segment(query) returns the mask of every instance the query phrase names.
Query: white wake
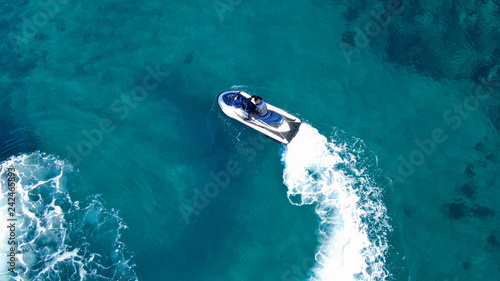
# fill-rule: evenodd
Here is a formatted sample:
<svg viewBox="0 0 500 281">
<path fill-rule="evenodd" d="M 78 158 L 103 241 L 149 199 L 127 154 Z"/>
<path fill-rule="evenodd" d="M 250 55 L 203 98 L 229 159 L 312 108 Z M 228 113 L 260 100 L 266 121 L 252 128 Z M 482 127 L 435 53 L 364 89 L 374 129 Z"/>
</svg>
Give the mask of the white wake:
<svg viewBox="0 0 500 281">
<path fill-rule="evenodd" d="M 311 271 L 309 280 L 333 280 L 337 281 L 350 280 L 385 280 L 389 275 L 388 271 L 385 266 L 385 254 L 387 250 L 387 233 L 391 231 L 385 207 L 382 200 L 382 187 L 378 185 L 373 172 L 377 170 L 376 165 L 376 158 L 372 157 L 372 163 L 367 164 L 366 155 L 374 155 L 364 149 L 365 147 L 360 140 L 335 140 L 329 141 L 310 125 L 303 123 L 297 135 L 287 147 L 282 156 L 282 161 L 285 167 L 284 174 L 284 182 L 288 188 L 288 197 L 290 202 L 295 205 L 304 205 L 315 204 L 315 210 L 320 219 L 318 235 L 319 244 L 315 258 L 317 262 Z"/>
</svg>

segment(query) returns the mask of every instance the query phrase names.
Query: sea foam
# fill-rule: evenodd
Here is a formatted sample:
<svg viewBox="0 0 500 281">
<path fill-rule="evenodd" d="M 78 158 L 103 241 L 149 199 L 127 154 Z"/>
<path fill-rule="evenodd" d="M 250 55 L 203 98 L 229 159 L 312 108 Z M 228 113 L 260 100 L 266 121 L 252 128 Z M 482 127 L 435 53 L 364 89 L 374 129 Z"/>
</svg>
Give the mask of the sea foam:
<svg viewBox="0 0 500 281">
<path fill-rule="evenodd" d="M 310 125 L 303 123 L 297 135 L 285 149 L 282 156 L 284 167 L 284 182 L 288 188 L 287 194 L 290 202 L 295 205 L 315 205 L 315 210 L 320 219 L 318 234 L 319 245 L 315 257 L 317 262 L 309 274 L 309 280 L 385 280 L 389 275 L 385 262 L 385 254 L 388 248 L 387 235 L 391 230 L 382 197 L 382 188 L 376 175 L 378 170 L 375 157 L 369 152 L 361 141 L 353 138 L 340 140 L 336 135 L 331 142 Z"/>
<path fill-rule="evenodd" d="M 7 218 L 7 200 L 9 196 L 7 186 L 7 176 L 8 168 L 13 167 L 16 171 L 16 189 L 15 193 L 17 257 L 15 273 L 8 273 L 4 259 L 1 263 L 0 279 L 27 280 L 137 280 L 132 259 L 125 249 L 125 245 L 120 240 L 121 233 L 126 226 L 115 210 L 108 211 L 99 196 L 93 195 L 88 197 L 86 207 L 82 209 L 80 202 L 72 200 L 68 191 L 72 176 L 76 173 L 69 164 L 50 155 L 36 152 L 11 158 L 1 164 L 0 177 L 1 188 L 0 211 L 3 218 Z M 12 246 L 7 244 L 7 234 L 3 226 L 0 236 L 1 251 L 4 253 Z"/>
</svg>

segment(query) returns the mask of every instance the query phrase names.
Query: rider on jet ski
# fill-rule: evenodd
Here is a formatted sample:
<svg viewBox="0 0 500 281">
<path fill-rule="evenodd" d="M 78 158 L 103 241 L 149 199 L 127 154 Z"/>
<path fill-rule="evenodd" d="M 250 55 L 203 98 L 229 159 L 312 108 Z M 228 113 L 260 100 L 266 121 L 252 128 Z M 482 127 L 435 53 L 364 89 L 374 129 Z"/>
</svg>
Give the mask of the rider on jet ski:
<svg viewBox="0 0 500 281">
<path fill-rule="evenodd" d="M 245 118 L 245 121 L 250 121 L 252 118 L 253 114 L 257 114 L 259 116 L 265 116 L 268 112 L 266 103 L 263 100 L 260 96 L 258 96 L 252 95 L 251 98 L 243 98 L 242 101 L 245 110 L 248 110 L 248 118 Z"/>
</svg>

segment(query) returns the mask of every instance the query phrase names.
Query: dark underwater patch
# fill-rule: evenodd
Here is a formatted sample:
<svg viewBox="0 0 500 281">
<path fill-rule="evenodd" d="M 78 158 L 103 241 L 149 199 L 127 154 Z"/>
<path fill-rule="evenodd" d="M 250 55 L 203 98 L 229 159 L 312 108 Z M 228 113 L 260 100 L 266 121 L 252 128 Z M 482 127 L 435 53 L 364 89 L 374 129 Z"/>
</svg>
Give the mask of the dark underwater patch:
<svg viewBox="0 0 500 281">
<path fill-rule="evenodd" d="M 424 1 L 413 0 L 404 2 L 400 13 L 393 16 L 389 24 L 383 28 L 388 35 L 383 50 L 383 58 L 403 66 L 412 67 L 421 74 L 439 79 L 472 80 L 478 83 L 481 79 L 492 75 L 500 61 L 500 51 L 495 39 L 499 36 L 497 27 L 499 23 L 497 14 L 500 9 L 498 1 L 491 0 L 481 1 L 468 5 L 452 2 L 445 2 L 438 4 L 431 4 Z M 344 18 L 353 26 L 362 27 L 366 23 L 362 22 L 368 18 L 373 9 L 366 7 L 362 9 L 357 1 L 350 3 L 343 3 L 348 5 L 344 13 Z M 349 44 L 350 34 L 344 33 L 341 40 Z M 453 58 L 459 58 L 465 54 L 469 54 L 470 59 L 462 60 Z M 449 68 L 459 70 L 450 72 Z M 492 6 L 494 10 L 485 8 Z"/>
<path fill-rule="evenodd" d="M 472 213 L 474 216 L 475 217 L 489 217 L 489 216 L 493 217 L 495 214 L 495 212 L 491 209 L 487 207 L 481 206 L 477 206 L 472 209 Z"/>
<path fill-rule="evenodd" d="M 461 188 L 460 191 L 470 200 L 474 200 L 477 192 L 477 187 L 468 184 L 464 184 Z"/>
<path fill-rule="evenodd" d="M 492 234 L 490 234 L 490 235 L 486 240 L 488 244 L 485 246 L 485 250 L 489 253 L 491 253 L 497 248 L 500 246 L 500 243 L 496 237 Z"/>
<path fill-rule="evenodd" d="M 183 61 L 184 61 L 184 64 L 190 64 L 192 62 L 194 55 L 194 51 L 190 51 L 186 56 Z"/>
<path fill-rule="evenodd" d="M 471 263 L 470 262 L 466 262 L 463 264 L 463 268 L 466 270 L 470 269 L 471 265 Z"/>
<path fill-rule="evenodd" d="M 498 240 L 494 235 L 490 235 L 487 239 L 487 242 L 492 246 L 496 247 L 500 246 L 500 242 Z"/>
<path fill-rule="evenodd" d="M 415 212 L 415 207 L 414 205 L 406 204 L 403 209 L 406 216 L 411 217 L 409 218 L 413 217 L 413 216 Z"/>
<path fill-rule="evenodd" d="M 465 216 L 466 212 L 467 212 L 465 204 L 461 202 L 456 202 L 449 204 L 448 208 L 449 212 L 449 217 L 452 219 L 459 219 Z"/>
<path fill-rule="evenodd" d="M 495 212 L 491 209 L 487 207 L 477 205 L 471 206 L 467 204 L 461 200 L 457 200 L 454 202 L 449 204 L 445 204 L 445 209 L 451 219 L 456 220 L 460 219 L 464 217 L 469 217 L 482 218 L 491 217 L 495 216 Z"/>
</svg>

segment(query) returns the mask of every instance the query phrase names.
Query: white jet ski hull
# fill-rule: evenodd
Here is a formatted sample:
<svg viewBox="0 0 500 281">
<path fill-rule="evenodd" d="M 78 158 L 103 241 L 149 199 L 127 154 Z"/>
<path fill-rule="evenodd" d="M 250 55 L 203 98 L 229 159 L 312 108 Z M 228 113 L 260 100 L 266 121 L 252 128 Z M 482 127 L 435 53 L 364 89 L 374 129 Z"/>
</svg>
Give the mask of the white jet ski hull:
<svg viewBox="0 0 500 281">
<path fill-rule="evenodd" d="M 302 122 L 302 120 L 295 116 L 266 102 L 268 111 L 272 111 L 284 117 L 283 122 L 279 125 L 270 125 L 265 122 L 265 119 L 261 120 L 253 117 L 249 122 L 244 119 L 248 118 L 248 111 L 244 110 L 243 108 L 230 105 L 224 100 L 224 95 L 239 94 L 246 98 L 252 97 L 247 93 L 240 91 L 231 90 L 220 93 L 218 97 L 218 103 L 221 109 L 226 115 L 263 134 L 275 141 L 287 145 L 296 135 Z"/>
</svg>

